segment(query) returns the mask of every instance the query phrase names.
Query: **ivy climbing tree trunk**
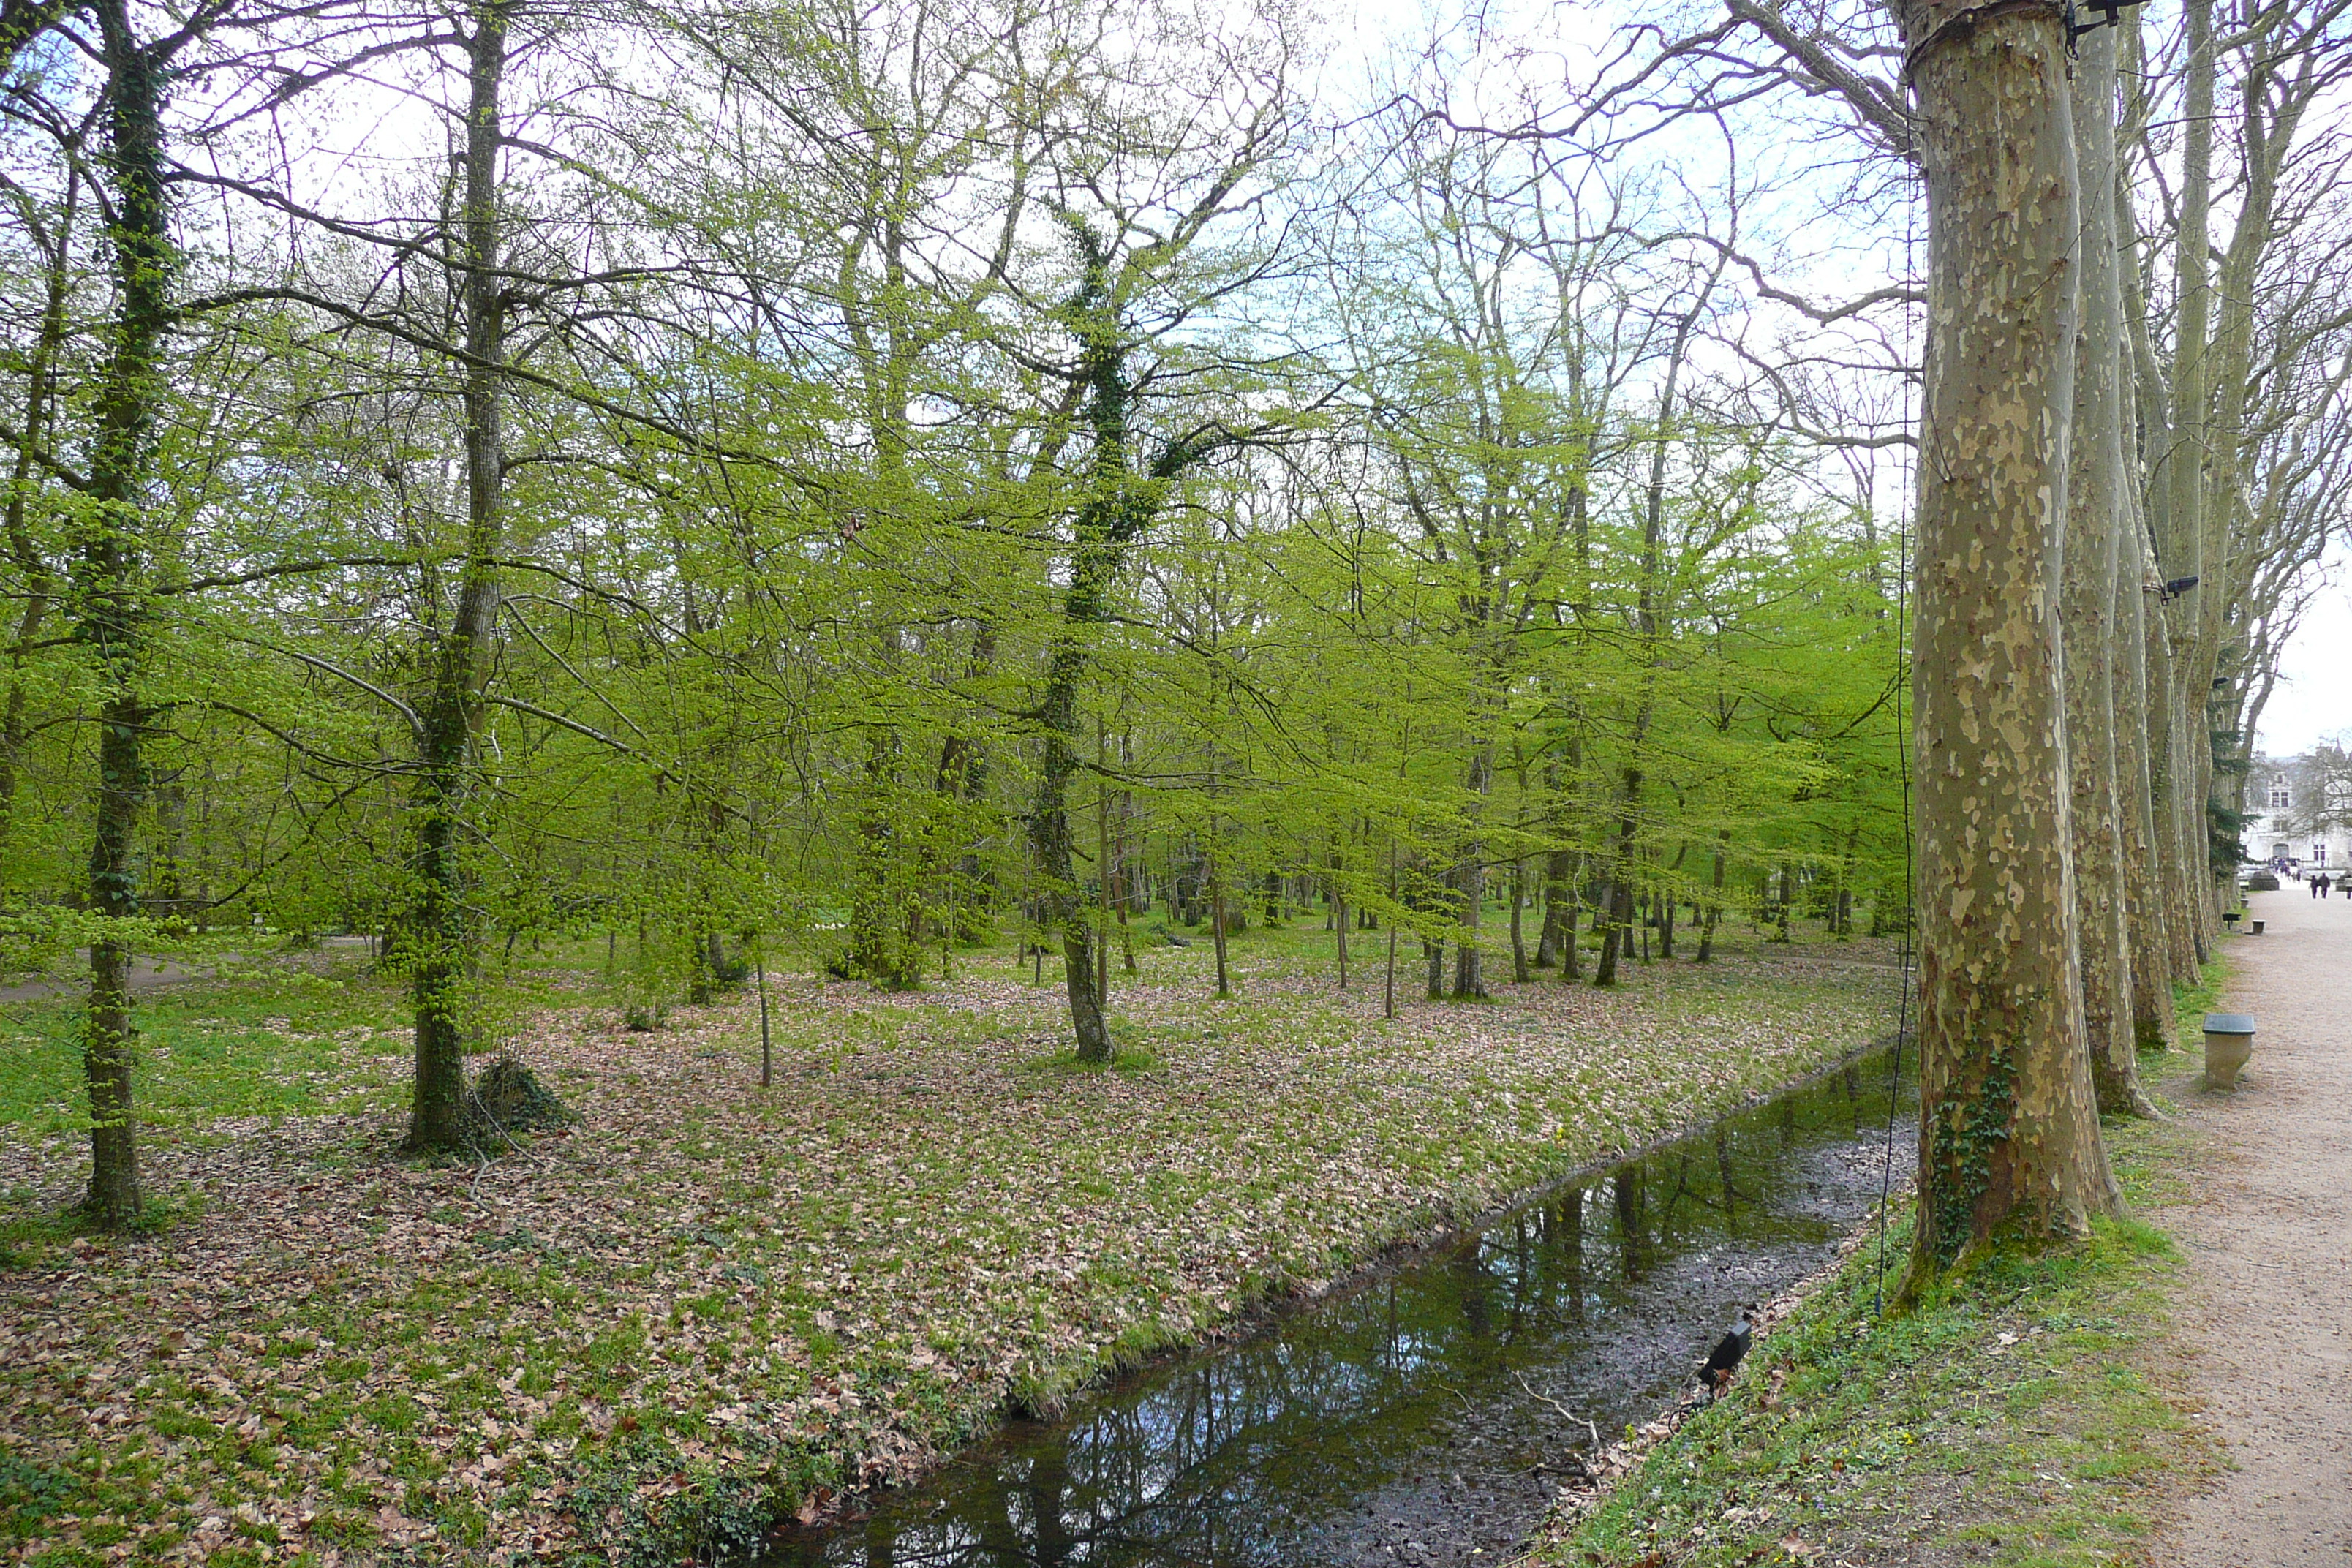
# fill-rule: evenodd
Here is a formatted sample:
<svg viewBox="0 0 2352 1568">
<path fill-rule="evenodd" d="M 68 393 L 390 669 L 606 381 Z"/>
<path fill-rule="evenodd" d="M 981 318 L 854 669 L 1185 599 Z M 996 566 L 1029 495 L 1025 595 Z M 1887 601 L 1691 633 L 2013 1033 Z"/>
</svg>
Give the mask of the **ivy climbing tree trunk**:
<svg viewBox="0 0 2352 1568">
<path fill-rule="evenodd" d="M 126 0 L 104 0 L 93 8 L 106 74 L 104 174 L 113 197 L 104 233 L 117 287 L 110 341 L 95 405 L 97 432 L 88 479 L 89 510 L 76 550 L 77 633 L 90 652 L 102 689 L 97 740 L 99 783 L 88 871 L 88 895 L 92 910 L 111 921 L 129 921 L 141 913 L 137 837 L 147 783 L 142 744 L 150 716 L 142 692 L 147 626 L 144 589 L 150 535 L 148 506 L 173 265 L 164 184 L 162 116 L 168 58 L 136 37 Z M 129 989 L 131 947 L 127 938 L 108 936 L 90 942 L 90 984 L 82 1039 L 93 1157 L 85 1213 L 99 1226 L 114 1230 L 136 1221 L 142 1208 L 133 1103 L 134 1036 Z"/>
<path fill-rule="evenodd" d="M 1069 805 L 1070 784 L 1079 764 L 1081 686 L 1091 657 L 1089 640 L 1106 616 L 1106 599 L 1133 528 L 1139 525 L 1129 468 L 1132 390 L 1129 384 L 1124 341 L 1104 247 L 1089 228 L 1073 225 L 1083 268 L 1067 316 L 1079 341 L 1085 419 L 1091 446 L 1087 492 L 1076 508 L 1067 589 L 1063 595 L 1063 624 L 1050 645 L 1044 697 L 1037 710 L 1044 734 L 1044 753 L 1031 825 L 1032 849 L 1044 887 L 1047 927 L 1061 935 L 1066 963 L 1066 985 L 1078 1060 L 1108 1063 L 1113 1054 L 1097 982 L 1092 928 L 1076 883 Z"/>
<path fill-rule="evenodd" d="M 1080 696 L 1091 661 L 1093 638 L 1110 613 L 1108 599 L 1130 549 L 1157 514 L 1168 484 L 1213 447 L 1213 441 L 1171 440 L 1141 473 L 1134 471 L 1130 343 L 1119 307 L 1121 293 L 1108 248 L 1090 226 L 1070 223 L 1081 263 L 1079 284 L 1064 317 L 1078 341 L 1083 418 L 1088 447 L 1086 490 L 1074 513 L 1067 586 L 1062 596 L 1062 621 L 1050 642 L 1044 693 L 1036 712 L 1045 739 L 1039 781 L 1030 822 L 1031 847 L 1045 889 L 1047 925 L 1061 934 L 1076 1058 L 1085 1062 L 1108 1062 L 1113 1055 L 1093 954 L 1098 934 L 1076 885 L 1070 811 L 1070 786 L 1080 764 Z M 1225 989 L 1223 886 L 1213 855 L 1211 874 L 1222 994 Z"/>
<path fill-rule="evenodd" d="M 465 866 L 468 816 L 475 787 L 476 746 L 494 653 L 495 624 L 501 593 L 498 560 L 503 534 L 502 381 L 505 348 L 499 164 L 503 142 L 500 100 L 512 6 L 505 0 L 477 6 L 467 37 L 468 100 L 461 174 L 464 189 L 454 282 L 463 316 L 462 401 L 467 519 L 457 606 L 432 653 L 429 690 L 419 713 L 414 900 L 406 924 L 415 1020 L 415 1065 L 407 1147 L 418 1151 L 459 1149 L 467 1140 L 465 1049 L 467 995 L 478 939 Z"/>
<path fill-rule="evenodd" d="M 1901 1295 L 1909 1298 L 1998 1231 L 2070 1235 L 2116 1203 L 2095 1113 L 2084 1041 L 2063 736 L 2058 609 L 2077 314 L 2079 225 L 2065 21 L 2057 4 L 1978 10 L 1958 0 L 1897 0 L 1918 109 L 1930 221 L 1929 323 L 1919 485 L 1918 613 L 1914 675 L 1922 1110 L 1916 1241 Z"/>
</svg>

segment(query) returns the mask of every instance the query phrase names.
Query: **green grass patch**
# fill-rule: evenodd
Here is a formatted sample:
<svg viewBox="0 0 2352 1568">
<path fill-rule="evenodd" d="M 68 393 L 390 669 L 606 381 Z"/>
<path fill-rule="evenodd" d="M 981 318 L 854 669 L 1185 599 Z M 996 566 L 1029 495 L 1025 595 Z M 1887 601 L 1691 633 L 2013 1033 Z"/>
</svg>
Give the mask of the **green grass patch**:
<svg viewBox="0 0 2352 1568">
<path fill-rule="evenodd" d="M 1033 1058 L 1021 1064 L 1023 1074 L 1034 1078 L 1061 1079 L 1098 1075 L 1107 1072 L 1127 1075 L 1152 1073 L 1161 1068 L 1160 1058 L 1148 1048 L 1117 1045 L 1109 1060 L 1102 1062 L 1079 1061 L 1073 1054 L 1062 1052 Z"/>
<path fill-rule="evenodd" d="M 136 997 L 138 1108 L 142 1124 L 184 1132 L 223 1117 L 311 1115 L 385 1104 L 408 1047 L 404 999 L 395 983 L 365 974 L 355 954 L 322 972 L 278 964 L 261 965 L 142 993 Z M 81 999 L 68 993 L 0 1006 L 0 1121 L 37 1134 L 79 1131 L 87 1128 L 80 1051 Z"/>
</svg>

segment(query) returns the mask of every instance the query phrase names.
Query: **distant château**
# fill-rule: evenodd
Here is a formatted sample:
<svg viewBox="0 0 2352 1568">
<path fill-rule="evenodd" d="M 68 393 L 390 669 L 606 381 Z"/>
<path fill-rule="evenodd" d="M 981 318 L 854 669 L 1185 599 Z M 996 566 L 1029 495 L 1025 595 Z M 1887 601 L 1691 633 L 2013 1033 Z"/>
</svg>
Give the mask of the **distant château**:
<svg viewBox="0 0 2352 1568">
<path fill-rule="evenodd" d="M 2352 867 L 2352 752 L 2330 742 L 2301 755 L 2286 758 L 2256 757 L 2247 772 L 2242 808 L 2246 814 L 2242 839 L 2248 858 L 2258 861 L 2299 860 L 2307 866 Z"/>
</svg>

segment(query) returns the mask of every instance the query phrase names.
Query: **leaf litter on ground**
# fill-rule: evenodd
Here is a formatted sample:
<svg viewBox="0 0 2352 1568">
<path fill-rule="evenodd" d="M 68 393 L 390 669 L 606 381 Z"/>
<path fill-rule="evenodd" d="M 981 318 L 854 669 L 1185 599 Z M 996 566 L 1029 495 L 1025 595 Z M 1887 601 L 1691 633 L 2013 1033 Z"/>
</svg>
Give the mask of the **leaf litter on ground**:
<svg viewBox="0 0 2352 1568">
<path fill-rule="evenodd" d="M 479 1163 L 419 1164 L 396 1158 L 396 1036 L 359 1027 L 308 1037 L 298 1062 L 314 1114 L 184 1115 L 172 1141 L 149 1141 L 147 1179 L 177 1215 L 152 1237 L 34 1241 L 0 1279 L 0 1540 L 18 1561 L 492 1560 L 586 1549 L 613 1553 L 720 1494 L 758 1498 L 761 1517 L 814 1517 L 861 1488 L 908 1480 L 1014 1405 L 1045 1409 L 1112 1364 L 1223 1331 L 1259 1295 L 1322 1286 L 1389 1247 L 1729 1108 L 1885 1032 L 1895 977 L 1860 943 L 1832 949 L 1741 947 L 1707 967 L 1656 964 L 1612 993 L 1541 979 L 1480 1005 L 1412 1003 L 1384 1022 L 1376 988 L 1337 993 L 1323 973 L 1269 952 L 1234 1001 L 1206 1001 L 1201 953 L 1156 950 L 1116 993 L 1127 1071 L 1068 1072 L 1058 995 L 1005 952 L 965 956 L 955 978 L 912 995 L 772 975 L 776 1084 L 760 1090 L 755 1001 L 679 1010 L 666 1031 L 629 1033 L 614 1006 L 553 997 L 500 1043 L 584 1118 Z M 28 1222 L 70 1203 L 87 1173 L 71 1129 L 23 1124 L 0 1135 L 0 1216 Z"/>
</svg>

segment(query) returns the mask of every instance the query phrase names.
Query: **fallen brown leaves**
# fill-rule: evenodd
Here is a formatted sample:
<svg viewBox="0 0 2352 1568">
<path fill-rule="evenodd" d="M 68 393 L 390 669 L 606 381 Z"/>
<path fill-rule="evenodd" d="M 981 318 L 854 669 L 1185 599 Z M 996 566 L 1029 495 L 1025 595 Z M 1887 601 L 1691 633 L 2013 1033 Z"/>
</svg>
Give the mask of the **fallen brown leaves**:
<svg viewBox="0 0 2352 1568">
<path fill-rule="evenodd" d="M 667 1468 L 630 1476 L 641 1500 L 679 1497 L 704 1473 L 770 1478 L 785 1508 L 814 1520 L 845 1489 L 910 1478 L 1014 1398 L 1047 1405 L 1113 1360 L 1217 1331 L 1255 1292 L 1320 1282 L 1443 1218 L 1481 1211 L 1570 1167 L 1638 1145 L 1848 1049 L 1885 1029 L 1893 976 L 1859 965 L 1731 956 L 1716 971 L 1650 971 L 1616 994 L 1538 983 L 1488 1005 L 1419 1005 L 1384 1025 L 1375 997 L 1307 976 L 1256 975 L 1240 1002 L 1205 1002 L 1195 954 L 1157 953 L 1115 1000 L 1152 1071 L 1067 1073 L 1056 1002 L 1000 959 L 912 998 L 806 983 L 780 1002 L 777 1088 L 757 1089 L 757 1023 L 749 1000 L 687 1014 L 670 1032 L 627 1035 L 604 1007 L 548 1011 L 508 1044 L 587 1119 L 483 1165 L 402 1165 L 380 1117 L 218 1121 L 205 1138 L 151 1151 L 151 1184 L 202 1191 L 204 1210 L 156 1238 L 57 1247 L 5 1278 L 0 1347 L 0 1466 L 51 1488 L 63 1508 L 17 1506 L 19 1562 L 62 1551 L 86 1560 L 355 1561 L 384 1552 L 478 1562 L 610 1542 L 630 1510 L 584 1508 L 574 1492 L 603 1458 L 659 1433 Z M 61 1205 L 83 1179 L 71 1142 L 0 1138 L 0 1186 L 22 1210 Z"/>
</svg>

